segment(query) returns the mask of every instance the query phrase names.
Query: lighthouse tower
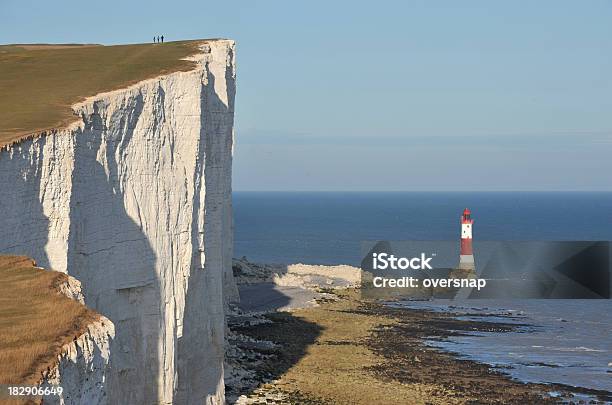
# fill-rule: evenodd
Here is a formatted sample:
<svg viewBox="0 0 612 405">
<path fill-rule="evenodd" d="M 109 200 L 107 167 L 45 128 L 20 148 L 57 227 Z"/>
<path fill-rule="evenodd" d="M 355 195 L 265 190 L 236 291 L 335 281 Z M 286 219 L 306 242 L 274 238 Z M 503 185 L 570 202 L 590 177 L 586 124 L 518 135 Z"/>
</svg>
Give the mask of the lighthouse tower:
<svg viewBox="0 0 612 405">
<path fill-rule="evenodd" d="M 475 269 L 474 259 L 472 245 L 472 236 L 473 220 L 471 217 L 471 211 L 466 207 L 461 218 L 461 233 L 460 256 L 459 269 Z"/>
</svg>

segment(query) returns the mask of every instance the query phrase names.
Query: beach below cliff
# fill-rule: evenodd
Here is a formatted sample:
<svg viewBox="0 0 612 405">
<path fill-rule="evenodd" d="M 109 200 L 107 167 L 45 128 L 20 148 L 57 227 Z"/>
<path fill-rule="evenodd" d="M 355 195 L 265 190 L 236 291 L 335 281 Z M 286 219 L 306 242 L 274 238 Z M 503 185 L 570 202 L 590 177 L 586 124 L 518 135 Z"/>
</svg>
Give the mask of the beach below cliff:
<svg viewBox="0 0 612 405">
<path fill-rule="evenodd" d="M 296 289 L 310 290 L 313 295 L 307 307 L 265 308 L 249 312 L 246 303 L 229 320 L 230 349 L 226 363 L 226 388 L 228 401 L 239 404 L 261 404 L 265 403 L 288 404 L 391 404 L 406 403 L 417 404 L 512 403 L 602 403 L 609 400 L 609 393 L 577 389 L 569 386 L 521 382 L 485 364 L 461 358 L 427 344 L 433 339 L 443 340 L 462 333 L 493 332 L 509 332 L 521 326 L 515 323 L 491 322 L 459 319 L 448 313 L 421 309 L 395 308 L 372 301 L 362 300 L 355 286 L 341 287 L 337 281 L 317 286 L 297 286 L 298 277 L 287 272 L 259 279 L 269 283 L 271 279 L 289 277 L 294 281 L 292 287 L 276 285 L 274 302 L 285 302 L 279 297 L 285 295 L 288 303 Z M 239 279 L 239 287 L 252 289 L 254 284 Z M 303 275 L 309 266 L 301 265 Z"/>
</svg>

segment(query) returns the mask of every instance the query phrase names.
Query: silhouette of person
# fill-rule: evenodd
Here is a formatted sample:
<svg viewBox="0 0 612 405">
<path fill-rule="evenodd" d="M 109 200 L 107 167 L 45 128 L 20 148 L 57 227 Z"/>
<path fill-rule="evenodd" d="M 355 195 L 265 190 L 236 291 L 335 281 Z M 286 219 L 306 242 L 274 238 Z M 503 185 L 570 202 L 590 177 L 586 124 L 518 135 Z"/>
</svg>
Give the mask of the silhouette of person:
<svg viewBox="0 0 612 405">
<path fill-rule="evenodd" d="M 156 37 L 155 36 L 153 37 L 154 43 L 156 43 Z"/>
<path fill-rule="evenodd" d="M 162 44 L 164 41 L 164 37 L 162 34 L 161 39 Z"/>
<path fill-rule="evenodd" d="M 157 42 L 159 43 L 160 42 L 160 38 L 158 35 L 157 37 Z"/>
</svg>

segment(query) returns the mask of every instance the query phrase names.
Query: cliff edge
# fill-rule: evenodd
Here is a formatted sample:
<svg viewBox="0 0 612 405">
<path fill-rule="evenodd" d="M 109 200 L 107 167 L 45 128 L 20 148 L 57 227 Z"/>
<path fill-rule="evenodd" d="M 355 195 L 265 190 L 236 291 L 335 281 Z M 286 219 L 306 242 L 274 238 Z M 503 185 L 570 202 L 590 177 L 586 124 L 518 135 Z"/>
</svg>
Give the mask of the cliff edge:
<svg viewBox="0 0 612 405">
<path fill-rule="evenodd" d="M 223 403 L 224 305 L 236 292 L 232 276 L 231 172 L 235 83 L 234 42 L 229 40 L 212 40 L 200 42 L 200 52 L 190 58 L 195 68 L 147 79 L 123 89 L 95 95 L 72 107 L 80 119 L 67 129 L 51 130 L 3 148 L 0 154 L 0 201 L 0 251 L 31 255 L 40 265 L 70 274 L 81 282 L 86 304 L 110 319 L 115 326 L 116 335 L 110 351 L 109 403 Z"/>
<path fill-rule="evenodd" d="M 44 403 L 87 404 L 106 404 L 106 378 L 109 372 L 110 344 L 114 336 L 114 326 L 108 319 L 84 306 L 79 281 L 65 274 L 46 270 L 35 266 L 35 262 L 27 257 L 0 255 L 0 381 L 4 384 L 21 384 L 45 386 L 52 385 L 63 387 L 63 393 L 45 398 Z M 3 392 L 0 397 L 6 399 Z M 22 401 L 8 401 L 12 403 Z"/>
</svg>

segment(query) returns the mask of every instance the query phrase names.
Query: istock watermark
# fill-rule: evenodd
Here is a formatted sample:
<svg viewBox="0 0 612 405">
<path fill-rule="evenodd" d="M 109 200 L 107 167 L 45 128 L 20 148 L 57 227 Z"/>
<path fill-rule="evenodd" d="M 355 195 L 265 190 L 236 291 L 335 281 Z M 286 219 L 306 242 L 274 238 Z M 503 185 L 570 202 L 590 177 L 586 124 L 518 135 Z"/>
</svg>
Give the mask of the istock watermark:
<svg viewBox="0 0 612 405">
<path fill-rule="evenodd" d="M 474 241 L 468 258 L 457 241 L 367 241 L 362 243 L 362 294 L 369 298 L 406 298 L 411 299 L 448 298 L 559 298 L 563 299 L 579 298 L 610 299 L 612 287 L 611 273 L 611 243 L 606 241 Z"/>
<path fill-rule="evenodd" d="M 487 283 L 485 279 L 467 279 L 452 278 L 448 279 L 430 278 L 425 278 L 421 280 L 413 277 L 388 278 L 380 276 L 376 276 L 372 278 L 372 286 L 375 288 L 418 288 L 422 286 L 427 289 L 434 288 L 453 288 L 457 289 L 462 288 L 475 288 L 479 290 L 485 287 Z"/>
<path fill-rule="evenodd" d="M 397 257 L 392 254 L 373 252 L 372 257 L 373 269 L 378 270 L 394 269 L 395 270 L 402 269 L 400 270 L 412 269 L 416 270 L 425 269 L 432 269 L 430 263 L 433 257 L 427 257 L 426 253 L 421 253 L 420 256 L 411 258 L 403 257 Z"/>
</svg>

